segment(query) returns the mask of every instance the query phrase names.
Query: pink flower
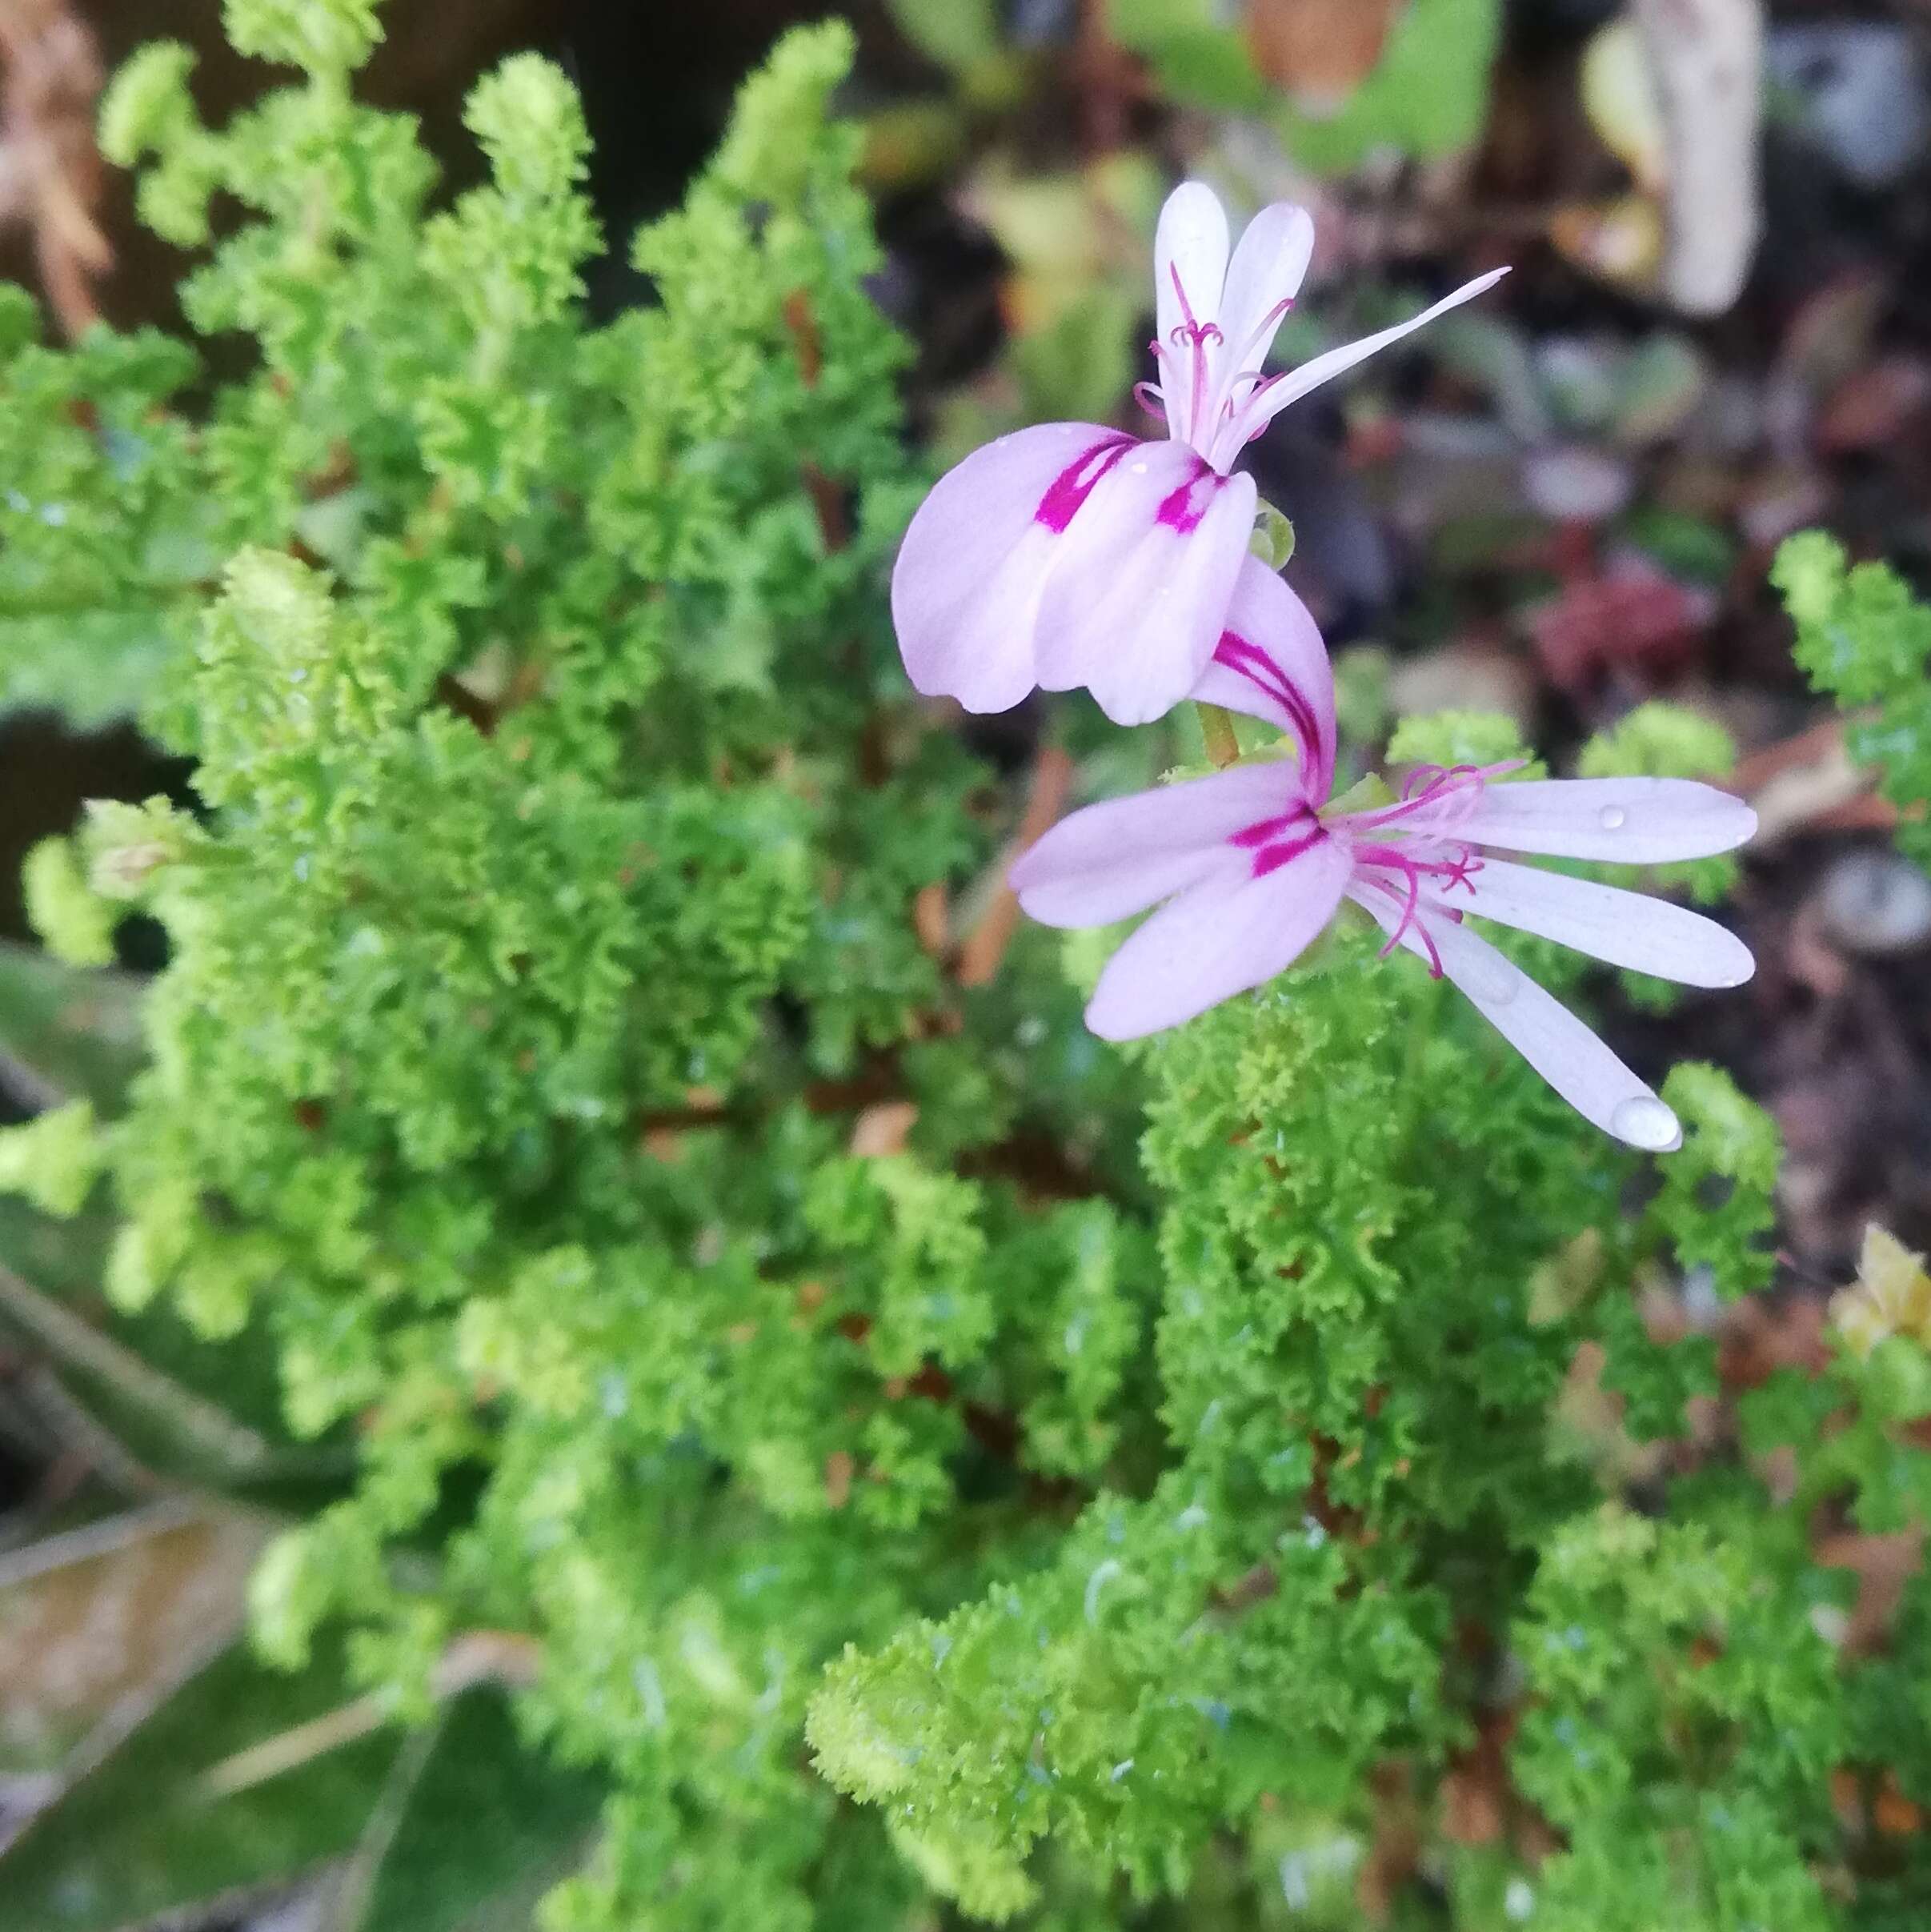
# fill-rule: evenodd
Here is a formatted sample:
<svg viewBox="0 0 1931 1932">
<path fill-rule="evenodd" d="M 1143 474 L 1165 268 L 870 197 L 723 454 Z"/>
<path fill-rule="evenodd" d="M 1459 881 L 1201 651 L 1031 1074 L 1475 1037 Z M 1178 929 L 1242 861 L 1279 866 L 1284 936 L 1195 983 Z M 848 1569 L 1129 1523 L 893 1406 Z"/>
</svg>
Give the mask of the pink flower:
<svg viewBox="0 0 1931 1932">
<path fill-rule="evenodd" d="M 1242 571 L 1225 633 L 1194 695 L 1272 722 L 1289 735 L 1297 756 L 1243 764 L 1214 776 L 1087 808 L 1060 823 L 1016 863 L 1011 880 L 1028 914 L 1053 927 L 1092 928 L 1160 908 L 1124 943 L 1104 971 L 1086 1017 L 1096 1034 L 1123 1040 L 1173 1026 L 1281 972 L 1352 899 L 1381 924 L 1389 940 L 1452 980 L 1565 1100 L 1592 1123 L 1634 1146 L 1661 1152 L 1681 1144 L 1676 1116 L 1590 1030 L 1474 930 L 1468 913 L 1540 936 L 1618 966 L 1701 987 L 1736 987 L 1754 972 L 1748 948 L 1716 923 L 1665 900 L 1492 856 L 1492 850 L 1645 865 L 1706 856 L 1736 848 L 1755 832 L 1755 814 L 1738 800 L 1703 784 L 1657 778 L 1491 783 L 1512 767 L 1427 768 L 1412 774 L 1399 800 L 1346 811 L 1329 802 L 1336 761 L 1332 676 L 1314 622 L 1287 586 L 1256 561 Z"/>
<path fill-rule="evenodd" d="M 982 712 L 1008 709 L 1034 688 L 1088 688 L 1114 721 L 1131 725 L 1157 719 L 1187 695 L 1215 651 L 1248 547 L 1259 499 L 1251 478 L 1230 473 L 1242 451 L 1287 404 L 1495 283 L 1502 271 L 1472 282 L 1416 319 L 1270 379 L 1263 371 L 1277 330 L 1300 289 L 1312 250 L 1313 226 L 1304 210 L 1278 203 L 1258 214 L 1230 257 L 1227 218 L 1211 190 L 1191 182 L 1175 190 L 1162 212 L 1156 247 L 1158 384 L 1141 387 L 1149 409 L 1165 417 L 1167 439 L 1145 441 L 1092 423 L 1048 424 L 1018 431 L 979 450 L 939 481 L 911 523 L 895 571 L 891 599 L 902 652 L 914 686 Z"/>
</svg>

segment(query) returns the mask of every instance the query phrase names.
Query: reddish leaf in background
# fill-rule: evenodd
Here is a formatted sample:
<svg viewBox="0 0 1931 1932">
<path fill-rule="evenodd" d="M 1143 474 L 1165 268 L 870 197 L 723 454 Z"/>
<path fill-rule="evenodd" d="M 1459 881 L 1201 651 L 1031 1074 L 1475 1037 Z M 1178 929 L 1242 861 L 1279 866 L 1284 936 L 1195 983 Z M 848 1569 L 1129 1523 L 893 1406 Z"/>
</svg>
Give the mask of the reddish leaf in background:
<svg viewBox="0 0 1931 1932">
<path fill-rule="evenodd" d="M 1931 363 L 1921 357 L 1900 354 L 1885 357 L 1854 371 L 1835 387 L 1825 403 L 1816 426 L 1816 443 L 1821 451 L 1832 454 L 1881 449 L 1911 431 L 1931 401 Z"/>
<path fill-rule="evenodd" d="M 1692 655 L 1697 638 L 1715 614 L 1715 600 L 1708 591 L 1684 584 L 1640 556 L 1613 559 L 1598 575 L 1577 579 L 1554 599 L 1527 612 L 1528 629 L 1550 680 L 1565 690 L 1578 690 L 1604 667 L 1625 667 L 1657 672 L 1678 665 Z"/>
<path fill-rule="evenodd" d="M 1261 73 L 1311 112 L 1338 110 L 1379 62 L 1394 22 L 1407 0 L 1249 0 L 1247 33 L 1254 59 Z"/>
</svg>

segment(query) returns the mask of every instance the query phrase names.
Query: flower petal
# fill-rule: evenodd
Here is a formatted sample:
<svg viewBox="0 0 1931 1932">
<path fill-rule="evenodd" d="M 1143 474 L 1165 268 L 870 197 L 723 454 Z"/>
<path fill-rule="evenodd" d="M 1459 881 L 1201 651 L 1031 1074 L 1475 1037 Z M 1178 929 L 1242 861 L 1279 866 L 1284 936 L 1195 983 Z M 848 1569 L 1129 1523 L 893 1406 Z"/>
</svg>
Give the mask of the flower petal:
<svg viewBox="0 0 1931 1932">
<path fill-rule="evenodd" d="M 1237 833 L 1280 816 L 1295 803 L 1298 783 L 1291 771 L 1276 764 L 1241 767 L 1221 774 L 1089 806 L 1060 822 L 1024 853 L 1010 870 L 1009 880 L 1027 914 L 1044 924 L 1067 928 L 1104 924 L 1132 916 L 1208 877 L 1224 875 L 1231 886 L 1253 871 L 1253 853 L 1228 843 Z"/>
<path fill-rule="evenodd" d="M 1473 899 L 1461 903 L 1463 909 L 1560 944 L 1617 966 L 1702 988 L 1733 988 L 1745 983 L 1754 973 L 1754 959 L 1742 941 L 1716 922 L 1665 900 L 1535 868 L 1489 859 L 1472 876 Z"/>
<path fill-rule="evenodd" d="M 1106 464 L 1131 447 L 1131 439 L 1093 424 L 1041 425 L 1004 437 L 973 453 L 939 481 L 911 521 L 894 570 L 891 599 L 901 652 L 913 685 L 924 695 L 951 695 L 972 711 L 997 711 L 1017 704 L 1037 683 L 1034 650 L 1039 598 L 1072 521 Z"/>
<path fill-rule="evenodd" d="M 1425 960 L 1432 942 L 1444 973 L 1559 1096 L 1593 1124 L 1628 1144 L 1651 1152 L 1670 1152 L 1681 1144 L 1681 1127 L 1673 1111 L 1577 1017 L 1484 940 L 1464 925 L 1424 912 L 1426 936 L 1410 926 L 1400 944 Z M 1352 895 L 1391 933 L 1400 924 L 1400 911 L 1385 892 L 1358 891 Z"/>
<path fill-rule="evenodd" d="M 1188 308 L 1197 324 L 1212 324 L 1218 317 L 1228 265 L 1229 231 L 1225 213 L 1216 194 L 1204 183 L 1189 180 L 1175 189 L 1163 205 L 1155 242 L 1156 303 L 1160 343 L 1170 355 L 1173 352 L 1175 331 L 1186 323 Z"/>
<path fill-rule="evenodd" d="M 1141 444 L 1108 472 L 1067 532 L 1038 607 L 1037 681 L 1048 690 L 1088 687 L 1109 717 L 1124 726 L 1144 723 L 1160 717 L 1188 694 L 1219 643 L 1248 546 L 1257 499 L 1251 477 L 1220 477 L 1184 443 Z"/>
<path fill-rule="evenodd" d="M 1229 997 L 1260 984 L 1283 971 L 1331 920 L 1349 877 L 1351 861 L 1343 842 L 1325 836 L 1288 863 L 1232 884 L 1216 876 L 1196 884 L 1152 915 L 1119 949 L 1103 973 L 1085 1017 L 1092 1032 L 1112 1040 L 1136 1038 L 1180 1024 Z"/>
<path fill-rule="evenodd" d="M 1700 858 L 1726 852 L 1745 843 L 1757 830 L 1756 814 L 1740 800 L 1712 786 L 1691 780 L 1637 777 L 1574 780 L 1532 780 L 1486 786 L 1460 828 L 1459 835 L 1480 844 L 1520 852 L 1615 863 L 1649 864 Z"/>
<path fill-rule="evenodd" d="M 1423 327 L 1449 311 L 1484 294 L 1510 271 L 1505 267 L 1476 279 L 1408 321 L 1326 354 L 1260 387 L 1250 396 L 1240 416 L 1242 440 L 1249 439 L 1284 408 L 1312 391 Z"/>
<path fill-rule="evenodd" d="M 1298 295 L 1311 259 L 1315 240 L 1314 224 L 1304 208 L 1281 202 L 1263 209 L 1248 226 L 1232 255 L 1217 321 L 1225 339 L 1219 355 L 1227 378 L 1264 367 L 1282 315 L 1275 315 Z"/>
<path fill-rule="evenodd" d="M 1325 801 L 1332 784 L 1336 752 L 1332 669 L 1317 626 L 1306 607 L 1286 583 L 1250 553 L 1243 564 L 1222 638 L 1191 695 L 1196 701 L 1219 706 L 1270 722 L 1293 736 L 1300 748 L 1304 794 L 1316 804 Z"/>
</svg>

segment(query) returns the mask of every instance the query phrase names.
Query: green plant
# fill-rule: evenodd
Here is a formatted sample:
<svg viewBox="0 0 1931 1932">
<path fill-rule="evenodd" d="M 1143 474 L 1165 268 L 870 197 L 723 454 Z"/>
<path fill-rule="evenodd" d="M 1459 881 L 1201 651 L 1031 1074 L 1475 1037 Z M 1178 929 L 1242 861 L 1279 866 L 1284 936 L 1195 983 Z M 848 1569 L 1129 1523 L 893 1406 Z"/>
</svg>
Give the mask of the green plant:
<svg viewBox="0 0 1931 1932">
<path fill-rule="evenodd" d="M 170 955 L 142 1002 L 142 1068 L 47 1024 L 38 980 L 8 977 L 9 1044 L 70 1097 L 0 1144 L 0 1182 L 63 1221 L 0 1224 L 21 1266 L 54 1256 L 77 1308 L 101 1285 L 118 1311 L 90 1341 L 54 1297 L 14 1299 L 110 1389 L 97 1413 L 195 1419 L 196 1473 L 273 1507 L 281 1525 L 250 1585 L 256 1645 L 292 1674 L 250 1748 L 259 1671 L 233 1653 L 0 1858 L 10 1922 L 78 1930 L 182 1903 L 166 1884 L 74 1914 L 70 1862 L 186 1764 L 188 1794 L 294 1791 L 333 1835 L 202 1856 L 233 1810 L 187 1810 L 208 1887 L 258 1881 L 355 1843 L 363 1932 L 470 1923 L 513 1817 L 532 1833 L 518 1878 L 567 1874 L 543 1912 L 551 1931 L 930 1926 L 935 1898 L 1064 1932 L 1120 1925 L 1624 1928 L 1879 1924 L 1927 1867 L 1831 1801 L 1834 1770 L 1931 1802 L 1931 1726 L 1909 1673 L 1926 1612 L 1915 1582 L 1889 1657 L 1845 1641 L 1846 1578 L 1811 1549 L 1812 1521 L 1841 1511 L 1886 1531 L 1921 1516 L 1931 1365 L 1909 1336 L 1745 1388 L 1675 1287 L 1686 1271 L 1730 1299 L 1762 1289 L 1776 1134 L 1716 1069 L 1681 1068 L 1665 1090 L 1689 1136 L 1657 1187 L 1408 960 L 1367 974 L 1351 930 L 1272 988 L 1124 1055 L 1085 1035 L 1075 990 L 1104 948 L 1011 929 L 999 884 L 1021 797 L 905 691 L 884 610 L 887 562 L 918 491 L 893 392 L 906 353 L 865 292 L 877 260 L 850 130 L 827 112 L 850 47 L 835 26 L 783 43 L 684 208 L 638 240 L 654 301 L 601 330 L 583 317 L 584 127 L 561 75 L 518 58 L 471 98 L 491 181 L 447 206 L 407 122 L 355 105 L 344 78 L 375 32 L 367 6 L 230 0 L 234 39 L 302 75 L 221 130 L 195 118 L 178 50 L 150 48 L 119 79 L 104 123 L 162 232 L 199 247 L 218 192 L 247 210 L 186 285 L 195 327 L 252 340 L 249 372 L 199 394 L 187 351 L 156 342 L 30 349 L 15 304 L 9 445 L 61 468 L 47 579 L 112 585 L 126 624 L 0 631 L 8 687 L 95 711 L 140 701 L 154 733 L 194 758 L 196 806 L 104 807 L 33 862 L 35 913 L 52 948 L 93 970 L 132 910 L 162 923 Z M 1659 715 L 1588 754 L 1590 771 L 1705 756 L 1693 728 Z M 1506 724 L 1460 716 L 1404 726 L 1402 756 L 1508 756 Z M 234 1417 L 253 1347 L 273 1356 L 285 1422 Z M 128 1366 L 134 1347 L 194 1385 L 188 1407 Z M 1069 767 L 1048 745 L 1032 782 L 1050 800 Z"/>
<path fill-rule="evenodd" d="M 1877 768 L 1884 791 L 1901 814 L 1899 844 L 1920 864 L 1931 870 L 1931 824 L 1925 818 L 1926 800 L 1931 798 L 1931 608 L 1917 600 L 1897 572 L 1880 562 L 1850 565 L 1842 546 L 1824 532 L 1806 532 L 1788 540 L 1779 552 L 1772 576 L 1797 628 L 1794 654 L 1815 687 L 1850 712 L 1847 746 L 1856 763 Z"/>
</svg>

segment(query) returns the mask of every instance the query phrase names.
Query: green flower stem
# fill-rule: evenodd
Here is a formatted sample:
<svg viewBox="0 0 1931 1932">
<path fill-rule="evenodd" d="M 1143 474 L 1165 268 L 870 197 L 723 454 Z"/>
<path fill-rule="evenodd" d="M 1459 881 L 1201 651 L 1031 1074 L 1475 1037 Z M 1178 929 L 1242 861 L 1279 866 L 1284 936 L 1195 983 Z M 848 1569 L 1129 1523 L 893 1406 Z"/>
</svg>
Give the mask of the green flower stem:
<svg viewBox="0 0 1931 1932">
<path fill-rule="evenodd" d="M 1220 707 L 1196 703 L 1196 708 L 1200 720 L 1208 757 L 1216 769 L 1224 769 L 1236 763 L 1241 755 L 1231 714 Z"/>
</svg>

